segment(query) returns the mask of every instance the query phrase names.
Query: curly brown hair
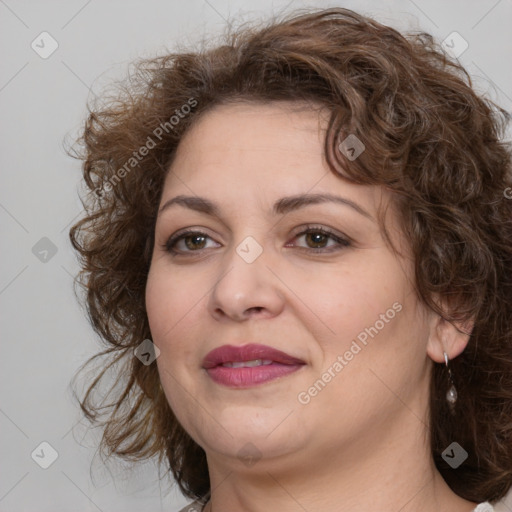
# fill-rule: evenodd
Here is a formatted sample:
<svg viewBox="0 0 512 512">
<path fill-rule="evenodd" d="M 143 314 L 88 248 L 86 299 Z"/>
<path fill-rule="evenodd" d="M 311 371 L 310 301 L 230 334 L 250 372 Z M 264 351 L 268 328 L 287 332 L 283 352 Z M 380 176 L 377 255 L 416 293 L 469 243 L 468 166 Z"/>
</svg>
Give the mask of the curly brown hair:
<svg viewBox="0 0 512 512">
<path fill-rule="evenodd" d="M 512 186 L 511 146 L 505 139 L 508 114 L 494 102 L 475 93 L 468 73 L 427 32 L 402 33 L 348 9 L 337 8 L 295 13 L 289 17 L 228 32 L 222 43 L 193 52 L 184 51 L 137 61 L 135 70 L 103 107 L 91 108 L 79 141 L 83 144 L 83 174 L 90 193 L 83 200 L 86 215 L 70 229 L 71 242 L 80 255 L 81 271 L 77 279 L 86 289 L 85 301 L 91 324 L 108 347 L 87 361 L 86 366 L 98 357 L 108 358 L 79 403 L 88 419 L 104 426 L 101 448 L 110 454 L 135 461 L 158 455 L 160 464 L 165 458 L 182 492 L 190 498 L 204 499 L 211 489 L 205 453 L 179 424 L 164 395 L 156 365 L 144 365 L 132 352 L 142 341 L 151 337 L 145 305 L 145 287 L 153 250 L 155 219 L 166 174 L 181 139 L 193 123 L 214 106 L 235 101 L 304 101 L 326 107 L 330 113 L 324 151 L 332 173 L 353 183 L 380 185 L 396 193 L 403 231 L 409 238 L 415 259 L 415 285 L 420 301 L 450 322 L 475 321 L 466 350 L 450 364 L 459 394 L 456 418 L 450 415 L 445 397 L 447 378 L 443 364 L 434 365 L 430 391 L 431 447 L 436 466 L 454 492 L 472 502 L 501 499 L 512 485 L 512 203 L 505 192 Z M 454 471 L 443 460 L 440 453 L 455 440 L 470 454 L 464 464 Z M 340 137 L 355 133 L 367 148 L 357 160 L 349 160 L 339 148 Z M 114 401 L 101 407 L 93 396 L 108 369 L 115 368 L 116 384 L 109 389 Z M 436 294 L 447 300 L 450 307 L 443 310 L 433 298 Z"/>
</svg>

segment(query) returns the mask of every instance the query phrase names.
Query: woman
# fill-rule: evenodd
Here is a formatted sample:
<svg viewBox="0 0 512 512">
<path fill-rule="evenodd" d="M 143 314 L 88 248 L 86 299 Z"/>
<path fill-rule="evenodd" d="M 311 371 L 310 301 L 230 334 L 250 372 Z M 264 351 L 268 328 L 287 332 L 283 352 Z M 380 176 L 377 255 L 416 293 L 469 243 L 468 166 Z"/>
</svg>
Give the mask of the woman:
<svg viewBox="0 0 512 512">
<path fill-rule="evenodd" d="M 70 230 L 71 241 L 82 256 L 81 282 L 86 288 L 90 320 L 111 347 L 97 356 L 112 356 L 80 402 L 87 416 L 105 425 L 102 447 L 122 457 L 140 459 L 157 455 L 166 461 L 182 492 L 195 501 L 183 510 L 230 511 L 499 511 L 512 480 L 512 204 L 506 192 L 512 184 L 511 151 L 503 140 L 505 112 L 473 92 L 468 74 L 425 33 L 405 35 L 345 8 L 296 15 L 259 29 L 246 29 L 232 35 L 223 45 L 193 53 L 172 54 L 139 63 L 133 86 L 107 106 L 92 111 L 84 129 L 84 176 L 89 189 L 86 216 Z M 123 384 L 102 421 L 92 395 L 110 367 Z"/>
</svg>

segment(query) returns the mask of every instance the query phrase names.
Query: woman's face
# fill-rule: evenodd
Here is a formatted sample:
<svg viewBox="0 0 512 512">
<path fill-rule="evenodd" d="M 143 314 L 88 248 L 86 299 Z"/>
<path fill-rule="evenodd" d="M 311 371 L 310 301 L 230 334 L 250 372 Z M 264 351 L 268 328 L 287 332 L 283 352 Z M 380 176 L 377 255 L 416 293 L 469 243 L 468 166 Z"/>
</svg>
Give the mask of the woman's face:
<svg viewBox="0 0 512 512">
<path fill-rule="evenodd" d="M 330 172 L 323 156 L 323 141 L 326 119 L 311 110 L 292 110 L 290 103 L 220 105 L 201 118 L 182 141 L 165 183 L 155 233 L 156 240 L 146 291 L 147 310 L 153 341 L 161 352 L 156 362 L 166 397 L 180 423 L 212 460 L 241 465 L 245 455 L 273 464 L 284 460 L 311 463 L 319 457 L 333 461 L 333 452 L 350 459 L 366 452 L 404 418 L 421 426 L 421 417 L 428 402 L 429 360 L 426 351 L 432 319 L 417 300 L 412 288 L 413 260 L 397 258 L 386 245 L 376 220 L 379 203 L 387 204 L 389 194 L 380 187 L 349 184 Z M 223 345 L 239 346 L 262 343 L 303 362 L 297 366 L 271 364 L 255 368 L 204 369 L 205 355 Z M 396 247 L 406 256 L 408 250 L 391 203 L 385 222 Z M 289 197 L 330 194 L 344 201 L 290 201 Z M 197 208 L 187 206 L 184 201 L 167 204 L 179 195 L 195 198 Z M 198 197 L 214 205 L 219 216 L 209 215 Z M 168 239 L 186 228 L 193 231 L 173 244 Z M 258 382 L 284 369 L 291 371 L 279 377 Z"/>
</svg>

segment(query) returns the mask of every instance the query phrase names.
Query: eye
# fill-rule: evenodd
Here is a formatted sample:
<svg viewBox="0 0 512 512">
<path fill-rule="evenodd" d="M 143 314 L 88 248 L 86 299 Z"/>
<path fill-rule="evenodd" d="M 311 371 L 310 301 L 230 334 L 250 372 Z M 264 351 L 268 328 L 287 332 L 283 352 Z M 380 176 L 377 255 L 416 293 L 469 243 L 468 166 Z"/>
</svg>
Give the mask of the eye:
<svg viewBox="0 0 512 512">
<path fill-rule="evenodd" d="M 170 237 L 163 246 L 164 250 L 174 255 L 183 252 L 197 252 L 205 247 L 205 241 L 210 238 L 206 233 L 190 229 L 178 233 Z M 176 250 L 176 246 L 182 241 L 185 242 L 185 247 L 191 250 Z"/>
<path fill-rule="evenodd" d="M 309 247 L 299 247 L 303 250 L 306 250 L 315 253 L 332 252 L 351 245 L 349 240 L 340 236 L 325 228 L 307 225 L 306 229 L 295 235 L 294 240 L 304 237 Z M 174 256 L 176 255 L 194 252 L 198 253 L 203 249 L 207 248 L 206 245 L 208 239 L 212 240 L 206 233 L 192 229 L 188 229 L 171 236 L 162 247 L 162 249 Z M 334 241 L 334 245 L 328 246 L 325 245 L 330 239 Z M 184 247 L 177 247 L 182 242 L 184 242 Z M 290 243 L 285 245 L 290 248 Z"/>
<path fill-rule="evenodd" d="M 306 229 L 295 236 L 294 240 L 304 237 L 307 244 L 310 244 L 314 247 L 306 247 L 306 249 L 310 249 L 314 252 L 332 252 L 340 249 L 340 247 L 349 247 L 352 243 L 347 239 L 337 235 L 328 229 L 317 226 L 312 226 L 308 225 Z M 334 240 L 336 243 L 330 247 L 325 245 L 329 239 Z"/>
</svg>

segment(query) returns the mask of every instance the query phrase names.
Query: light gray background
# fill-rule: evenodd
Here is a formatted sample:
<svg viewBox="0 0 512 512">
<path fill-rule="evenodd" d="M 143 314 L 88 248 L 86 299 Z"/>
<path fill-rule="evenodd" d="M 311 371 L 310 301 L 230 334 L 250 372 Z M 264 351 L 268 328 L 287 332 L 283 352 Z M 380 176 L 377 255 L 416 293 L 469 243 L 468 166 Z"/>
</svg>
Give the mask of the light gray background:
<svg viewBox="0 0 512 512">
<path fill-rule="evenodd" d="M 189 502 L 164 479 L 160 483 L 155 463 L 142 464 L 129 471 L 119 464 L 107 471 L 95 453 L 100 433 L 82 428 L 80 411 L 72 400 L 69 383 L 80 364 L 99 349 L 99 344 L 73 294 L 72 281 L 79 268 L 67 237 L 70 224 L 82 214 L 78 194 L 81 175 L 79 162 L 65 155 L 63 140 L 73 140 L 82 124 L 89 95 L 101 93 L 103 86 L 125 75 L 129 61 L 163 52 L 178 42 L 185 45 L 220 32 L 229 17 L 244 21 L 278 11 L 302 7 L 345 6 L 372 15 L 380 21 L 402 29 L 424 29 L 442 40 L 455 30 L 470 44 L 460 58 L 475 80 L 476 88 L 512 111 L 512 70 L 510 65 L 512 0 L 452 1 L 428 1 L 424 0 L 311 2 L 266 0 L 257 2 L 220 0 L 158 1 L 85 0 L 59 1 L 0 0 L 0 33 L 2 64 L 0 79 L 1 161 L 0 214 L 3 263 L 0 268 L 0 303 L 2 315 L 2 347 L 0 401 L 0 511 L 174 511 Z M 60 46 L 48 59 L 42 59 L 30 46 L 43 30 L 49 32 Z M 46 471 L 35 463 L 30 454 L 44 440 L 58 452 L 58 458 Z M 31 250 L 42 237 L 50 238 L 58 252 L 44 263 Z"/>
</svg>

